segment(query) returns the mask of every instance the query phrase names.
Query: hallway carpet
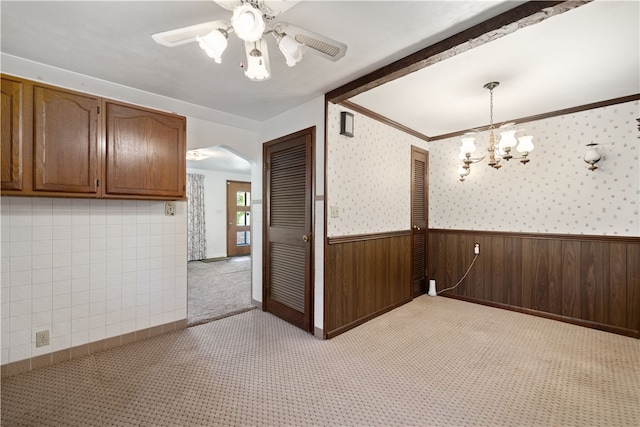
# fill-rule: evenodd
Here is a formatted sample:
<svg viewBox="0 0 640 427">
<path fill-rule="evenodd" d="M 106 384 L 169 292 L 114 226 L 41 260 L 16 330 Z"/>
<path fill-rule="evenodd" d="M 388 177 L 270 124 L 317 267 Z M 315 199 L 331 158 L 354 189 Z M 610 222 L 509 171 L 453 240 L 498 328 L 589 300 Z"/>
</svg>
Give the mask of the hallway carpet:
<svg viewBox="0 0 640 427">
<path fill-rule="evenodd" d="M 424 296 L 328 341 L 322 341 L 267 313 L 255 310 L 2 380 L 2 426 L 216 426 L 233 425 L 416 426 L 639 426 L 640 422 L 640 340 L 545 319 L 441 297 Z"/>
<path fill-rule="evenodd" d="M 251 256 L 243 256 L 206 262 L 198 261 L 192 261 L 188 263 L 188 322 L 190 326 L 207 322 L 254 309 L 251 300 Z"/>
</svg>

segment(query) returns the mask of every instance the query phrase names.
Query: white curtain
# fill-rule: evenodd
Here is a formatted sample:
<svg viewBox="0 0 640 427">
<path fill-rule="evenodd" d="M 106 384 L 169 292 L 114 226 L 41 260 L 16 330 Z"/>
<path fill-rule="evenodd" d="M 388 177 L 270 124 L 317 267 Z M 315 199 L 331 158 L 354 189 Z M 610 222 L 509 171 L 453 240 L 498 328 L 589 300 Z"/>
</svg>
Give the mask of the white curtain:
<svg viewBox="0 0 640 427">
<path fill-rule="evenodd" d="M 204 175 L 194 174 L 187 174 L 187 189 L 188 229 L 188 261 L 199 260 L 206 258 L 205 214 L 204 203 Z"/>
</svg>

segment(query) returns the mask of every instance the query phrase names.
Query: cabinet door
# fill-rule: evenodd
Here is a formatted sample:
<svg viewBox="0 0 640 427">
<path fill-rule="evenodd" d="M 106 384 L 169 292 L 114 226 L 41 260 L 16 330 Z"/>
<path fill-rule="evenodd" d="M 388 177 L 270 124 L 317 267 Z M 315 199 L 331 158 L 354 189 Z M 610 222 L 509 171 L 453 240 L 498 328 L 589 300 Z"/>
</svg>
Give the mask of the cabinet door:
<svg viewBox="0 0 640 427">
<path fill-rule="evenodd" d="M 105 196 L 131 196 L 172 199 L 185 198 L 186 163 L 185 118 L 112 103 L 107 103 L 105 194 Z"/>
<path fill-rule="evenodd" d="M 33 190 L 40 191 L 62 192 L 84 194 L 94 197 L 97 192 L 98 168 L 98 125 L 99 99 L 74 93 L 36 86 L 34 92 L 34 171 Z"/>
<path fill-rule="evenodd" d="M 23 144 L 22 126 L 23 118 L 22 110 L 23 96 L 23 84 L 20 82 L 2 78 L 1 83 L 1 138 L 0 142 L 1 150 L 1 186 L 2 190 L 22 190 L 22 166 Z"/>
</svg>

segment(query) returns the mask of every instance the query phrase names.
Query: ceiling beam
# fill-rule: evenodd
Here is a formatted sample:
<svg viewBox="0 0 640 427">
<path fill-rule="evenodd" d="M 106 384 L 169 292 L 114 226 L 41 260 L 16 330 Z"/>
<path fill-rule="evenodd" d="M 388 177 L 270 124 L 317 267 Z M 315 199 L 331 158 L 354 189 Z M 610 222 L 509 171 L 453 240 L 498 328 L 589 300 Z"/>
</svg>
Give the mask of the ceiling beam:
<svg viewBox="0 0 640 427">
<path fill-rule="evenodd" d="M 523 4 L 463 31 L 433 45 L 429 46 L 344 85 L 326 94 L 326 100 L 333 103 L 340 103 L 361 93 L 439 62 L 514 32 L 520 29 L 540 22 L 548 18 L 565 12 L 590 2 L 592 0 L 573 0 L 569 1 L 531 1 Z"/>
<path fill-rule="evenodd" d="M 573 114 L 577 112 L 586 111 L 629 102 L 640 100 L 640 94 L 626 96 L 578 106 L 549 112 L 510 120 L 508 122 L 516 124 L 528 123 L 534 121 L 542 120 L 563 115 Z M 447 139 L 463 135 L 469 131 L 469 129 L 435 136 L 429 136 L 427 141 L 434 141 Z M 483 132 L 489 130 L 490 125 L 486 125 L 481 127 L 476 127 L 472 130 L 479 132 Z M 640 119 L 636 119 L 640 122 Z"/>
<path fill-rule="evenodd" d="M 393 128 L 395 128 L 403 132 L 425 141 L 430 141 L 429 137 L 405 126 L 388 118 L 378 114 L 368 109 L 361 106 L 350 101 L 343 101 L 338 104 L 353 111 L 385 124 Z"/>
</svg>

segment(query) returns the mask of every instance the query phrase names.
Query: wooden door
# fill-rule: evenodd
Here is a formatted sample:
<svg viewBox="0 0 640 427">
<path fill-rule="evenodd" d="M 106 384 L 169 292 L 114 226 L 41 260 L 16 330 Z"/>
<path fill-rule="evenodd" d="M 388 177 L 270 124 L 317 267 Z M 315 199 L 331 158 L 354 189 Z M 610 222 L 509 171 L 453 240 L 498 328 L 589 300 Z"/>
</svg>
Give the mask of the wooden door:
<svg viewBox="0 0 640 427">
<path fill-rule="evenodd" d="M 33 190 L 81 194 L 84 193 L 93 198 L 98 191 L 99 168 L 98 139 L 99 113 L 100 99 L 81 94 L 44 87 L 34 86 L 34 169 Z"/>
<path fill-rule="evenodd" d="M 412 153 L 411 160 L 412 164 L 411 181 L 411 202 L 412 208 L 411 213 L 412 235 L 412 294 L 414 298 L 426 292 L 427 274 L 427 238 L 428 216 L 428 152 L 417 147 L 412 147 Z"/>
<path fill-rule="evenodd" d="M 105 195 L 114 197 L 131 196 L 138 198 L 164 198 L 169 199 L 184 198 L 186 194 L 186 121 L 183 117 L 115 103 L 107 103 Z"/>
<path fill-rule="evenodd" d="M 251 251 L 250 208 L 251 210 L 251 185 L 249 182 L 227 181 L 227 256 L 249 255 Z"/>
<path fill-rule="evenodd" d="M 1 85 L 1 137 L 0 141 L 1 151 L 1 185 L 2 190 L 22 190 L 22 171 L 23 137 L 22 129 L 23 123 L 23 86 L 22 82 L 2 78 Z"/>
<path fill-rule="evenodd" d="M 300 132 L 266 143 L 263 150 L 264 168 L 263 222 L 264 226 L 263 251 L 263 309 L 307 331 L 312 331 L 312 250 L 313 246 L 312 229 L 312 162 L 314 127 Z"/>
</svg>

